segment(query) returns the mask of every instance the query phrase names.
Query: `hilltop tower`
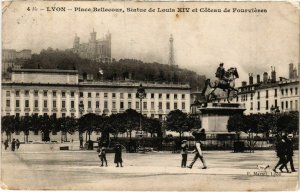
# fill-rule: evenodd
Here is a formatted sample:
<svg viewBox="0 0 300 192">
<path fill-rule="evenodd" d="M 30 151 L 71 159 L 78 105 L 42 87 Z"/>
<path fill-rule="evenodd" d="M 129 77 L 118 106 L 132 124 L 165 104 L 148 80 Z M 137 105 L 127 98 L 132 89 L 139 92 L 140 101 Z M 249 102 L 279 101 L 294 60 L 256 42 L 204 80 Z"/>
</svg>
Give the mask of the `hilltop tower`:
<svg viewBox="0 0 300 192">
<path fill-rule="evenodd" d="M 171 33 L 169 40 L 169 60 L 168 64 L 172 66 L 175 66 L 174 51 L 173 42 L 174 40 L 172 35 Z"/>
</svg>

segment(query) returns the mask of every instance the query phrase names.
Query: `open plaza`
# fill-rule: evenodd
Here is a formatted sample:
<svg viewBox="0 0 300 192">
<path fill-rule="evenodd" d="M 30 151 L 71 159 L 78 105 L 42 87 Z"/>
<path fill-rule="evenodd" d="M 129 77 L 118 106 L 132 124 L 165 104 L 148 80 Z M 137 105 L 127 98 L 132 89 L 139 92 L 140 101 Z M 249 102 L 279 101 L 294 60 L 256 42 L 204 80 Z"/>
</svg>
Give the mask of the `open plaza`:
<svg viewBox="0 0 300 192">
<path fill-rule="evenodd" d="M 5 151 L 2 145 L 1 160 L 1 171 L 2 189 L 27 189 L 33 190 L 37 189 L 62 190 L 83 190 L 150 191 L 193 191 L 212 190 L 225 191 L 240 190 L 244 191 L 261 190 L 296 190 L 298 187 L 298 172 L 289 173 L 275 173 L 271 170 L 278 160 L 274 150 L 255 151 L 254 153 L 234 153 L 231 151 L 204 151 L 204 157 L 207 163 L 208 169 L 203 170 L 200 160 L 197 160 L 192 169 L 180 167 L 181 159 L 181 154 L 166 151 L 162 152 L 132 153 L 123 152 L 123 167 L 118 167 L 113 163 L 114 157 L 114 153 L 107 153 L 108 167 L 100 167 L 100 161 L 96 151 L 78 150 L 78 143 L 69 144 L 70 151 L 62 151 L 58 149 L 64 144 L 24 144 L 20 146 L 19 150 L 13 152 L 9 149 Z M 298 170 L 298 151 L 295 151 L 294 162 L 297 172 Z M 192 160 L 194 154 L 188 154 L 188 165 Z M 257 167 L 270 165 L 266 170 Z"/>
</svg>

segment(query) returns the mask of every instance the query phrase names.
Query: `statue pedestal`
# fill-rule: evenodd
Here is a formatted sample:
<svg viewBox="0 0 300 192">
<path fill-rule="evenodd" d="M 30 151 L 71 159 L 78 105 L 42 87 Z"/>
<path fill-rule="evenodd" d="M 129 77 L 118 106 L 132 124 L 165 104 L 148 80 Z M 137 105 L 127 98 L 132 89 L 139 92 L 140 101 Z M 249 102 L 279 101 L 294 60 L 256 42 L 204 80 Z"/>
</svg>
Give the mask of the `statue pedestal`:
<svg viewBox="0 0 300 192">
<path fill-rule="evenodd" d="M 246 110 L 244 104 L 234 103 L 208 103 L 207 106 L 199 108 L 201 112 L 200 116 L 202 124 L 202 128 L 204 128 L 207 134 L 208 133 L 213 134 L 217 134 L 228 133 L 227 126 L 227 124 L 229 117 L 235 114 L 242 114 Z"/>
</svg>

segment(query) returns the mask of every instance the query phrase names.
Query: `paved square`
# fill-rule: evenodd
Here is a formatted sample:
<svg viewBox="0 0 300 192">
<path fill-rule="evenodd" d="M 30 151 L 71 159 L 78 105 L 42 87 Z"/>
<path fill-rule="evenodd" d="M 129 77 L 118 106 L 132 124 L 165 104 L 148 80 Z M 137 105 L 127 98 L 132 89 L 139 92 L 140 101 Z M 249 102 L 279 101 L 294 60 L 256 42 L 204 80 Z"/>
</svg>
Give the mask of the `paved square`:
<svg viewBox="0 0 300 192">
<path fill-rule="evenodd" d="M 113 165 L 114 154 L 107 154 L 108 163 L 108 167 L 100 167 L 100 161 L 95 151 L 59 151 L 55 145 L 43 144 L 27 144 L 21 146 L 20 150 L 15 152 L 7 151 L 2 150 L 1 172 L 2 188 L 13 189 L 49 189 L 70 190 L 74 189 L 81 190 L 129 190 L 134 191 L 149 190 L 161 191 L 170 190 L 174 191 L 225 190 L 296 190 L 298 183 L 298 173 L 282 173 L 278 175 L 271 175 L 271 168 L 276 164 L 277 160 L 274 151 L 255 151 L 255 153 L 233 153 L 230 151 L 205 151 L 204 154 L 209 169 L 201 170 L 201 162 L 198 160 L 192 169 L 184 168 L 180 167 L 181 159 L 181 155 L 168 152 L 154 152 L 143 154 L 135 154 L 123 153 L 124 168 L 116 168 L 114 163 Z M 257 168 L 257 164 L 270 165 L 266 173 Z M 294 158 L 296 168 L 298 171 L 298 151 L 296 151 Z M 188 154 L 188 164 L 192 159 L 194 154 Z M 266 174 L 262 176 L 254 175 L 255 173 Z"/>
</svg>

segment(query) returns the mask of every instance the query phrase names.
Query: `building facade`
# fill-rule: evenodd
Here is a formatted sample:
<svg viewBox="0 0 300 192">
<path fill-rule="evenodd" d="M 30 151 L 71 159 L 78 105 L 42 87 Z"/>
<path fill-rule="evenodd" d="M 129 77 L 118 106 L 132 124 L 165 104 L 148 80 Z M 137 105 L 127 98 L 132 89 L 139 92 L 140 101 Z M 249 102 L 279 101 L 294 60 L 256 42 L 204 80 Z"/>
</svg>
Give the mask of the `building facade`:
<svg viewBox="0 0 300 192">
<path fill-rule="evenodd" d="M 30 59 L 32 54 L 31 55 L 31 50 L 27 49 L 21 50 L 22 51 L 17 51 L 14 49 L 3 49 L 2 52 L 2 74 L 3 74 L 8 71 L 6 70 L 9 68 L 19 68 L 23 67 L 19 65 L 22 65 L 22 61 Z M 21 62 L 17 62 L 18 59 Z"/>
<path fill-rule="evenodd" d="M 94 31 L 90 33 L 90 37 L 89 42 L 85 43 L 80 43 L 80 38 L 76 35 L 74 39 L 73 47 L 71 50 L 75 53 L 76 53 L 82 58 L 88 59 L 100 62 L 109 63 L 111 62 L 111 34 L 107 33 L 103 39 L 98 39 L 97 41 L 97 33 Z"/>
<path fill-rule="evenodd" d="M 9 115 L 17 115 L 22 116 L 34 114 L 42 115 L 46 114 L 50 116 L 55 115 L 56 117 L 73 116 L 78 118 L 81 114 L 78 104 L 82 103 L 84 107 L 82 114 L 93 113 L 101 115 L 104 114 L 109 115 L 113 113 L 119 113 L 123 112 L 127 109 L 134 109 L 140 112 L 140 105 L 142 105 L 142 113 L 147 116 L 163 120 L 164 116 L 172 110 L 178 109 L 188 113 L 190 112 L 190 85 L 162 84 L 142 83 L 147 95 L 140 104 L 140 99 L 136 97 L 136 93 L 139 83 L 135 82 L 111 82 L 103 81 L 99 82 L 91 81 L 79 82 L 77 70 L 54 70 L 32 69 L 13 69 L 11 80 L 2 82 L 2 116 Z"/>
</svg>

